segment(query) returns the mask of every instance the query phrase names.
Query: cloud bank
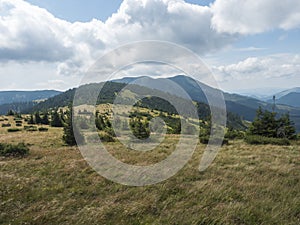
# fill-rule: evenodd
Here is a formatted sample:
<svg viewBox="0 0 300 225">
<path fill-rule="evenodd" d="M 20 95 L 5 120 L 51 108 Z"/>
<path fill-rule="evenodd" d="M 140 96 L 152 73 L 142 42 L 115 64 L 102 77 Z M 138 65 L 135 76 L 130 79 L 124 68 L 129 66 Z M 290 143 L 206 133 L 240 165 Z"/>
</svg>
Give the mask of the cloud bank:
<svg viewBox="0 0 300 225">
<path fill-rule="evenodd" d="M 95 20 L 85 23 L 78 22 L 72 23 L 56 18 L 46 10 L 30 4 L 23 0 L 0 0 L 0 62 L 4 63 L 9 61 L 24 62 L 50 62 L 57 63 L 57 70 L 59 74 L 68 75 L 81 74 L 99 57 L 107 51 L 128 42 L 144 40 L 158 40 L 174 42 L 189 48 L 201 55 L 217 51 L 233 43 L 242 35 L 259 33 L 274 29 L 291 29 L 300 27 L 300 0 L 279 1 L 267 0 L 259 1 L 241 0 L 217 0 L 209 6 L 192 5 L 181 0 L 124 0 L 118 11 L 105 21 Z M 253 59 L 248 60 L 239 72 L 247 71 L 247 64 L 255 64 L 257 71 L 262 66 Z"/>
</svg>

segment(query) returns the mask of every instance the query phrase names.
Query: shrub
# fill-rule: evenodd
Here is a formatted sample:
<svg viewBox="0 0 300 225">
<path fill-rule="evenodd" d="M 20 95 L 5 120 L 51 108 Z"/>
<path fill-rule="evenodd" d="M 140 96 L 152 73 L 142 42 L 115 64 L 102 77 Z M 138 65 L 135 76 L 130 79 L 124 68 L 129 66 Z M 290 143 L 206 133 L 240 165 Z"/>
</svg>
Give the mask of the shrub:
<svg viewBox="0 0 300 225">
<path fill-rule="evenodd" d="M 30 131 L 30 132 L 34 131 L 38 131 L 38 128 L 35 126 L 24 126 L 24 130 L 26 131 Z"/>
<path fill-rule="evenodd" d="M 255 135 L 247 135 L 244 140 L 245 140 L 246 143 L 254 145 L 265 145 L 269 144 L 278 145 L 290 145 L 290 141 L 288 139 L 284 138 L 271 138 Z"/>
<path fill-rule="evenodd" d="M 16 128 L 10 128 L 6 131 L 11 132 L 17 132 L 22 131 L 22 129 Z"/>
<path fill-rule="evenodd" d="M 106 132 L 103 132 L 103 131 L 99 133 L 100 140 L 104 142 L 115 142 L 115 141 L 114 137 L 110 134 Z"/>
<path fill-rule="evenodd" d="M 225 135 L 225 139 L 226 138 L 230 140 L 239 139 L 243 139 L 245 137 L 245 133 L 242 131 L 235 130 L 231 129 L 228 129 Z"/>
<path fill-rule="evenodd" d="M 21 123 L 17 123 L 16 126 L 18 127 L 22 127 L 22 124 Z"/>
<path fill-rule="evenodd" d="M 50 129 L 44 127 L 40 127 L 39 129 L 38 127 L 38 131 L 42 132 L 46 132 Z"/>
<path fill-rule="evenodd" d="M 17 156 L 21 157 L 25 156 L 29 154 L 29 149 L 24 143 L 20 143 L 16 145 L 8 144 L 4 144 L 0 143 L 0 154 L 1 156 L 10 157 L 10 156 L 19 157 Z"/>
<path fill-rule="evenodd" d="M 2 124 L 2 127 L 11 127 L 11 124 L 9 123 L 5 124 Z"/>
</svg>

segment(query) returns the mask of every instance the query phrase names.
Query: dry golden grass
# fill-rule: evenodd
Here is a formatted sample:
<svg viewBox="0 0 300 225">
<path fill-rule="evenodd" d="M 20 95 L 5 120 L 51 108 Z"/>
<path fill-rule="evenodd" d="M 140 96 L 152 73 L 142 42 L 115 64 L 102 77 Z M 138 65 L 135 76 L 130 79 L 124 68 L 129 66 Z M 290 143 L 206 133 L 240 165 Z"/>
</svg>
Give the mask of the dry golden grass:
<svg viewBox="0 0 300 225">
<path fill-rule="evenodd" d="M 103 178 L 87 165 L 77 148 L 64 146 L 61 139 L 62 129 L 52 128 L 47 132 L 29 132 L 7 133 L 5 129 L 0 128 L 0 142 L 12 143 L 23 142 L 30 144 L 30 155 L 25 158 L 1 158 L 0 163 L 0 224 L 7 224 L 179 224 L 300 224 L 300 147 L 296 143 L 292 146 L 287 147 L 271 146 L 250 146 L 240 141 L 236 141 L 230 145 L 222 148 L 216 159 L 209 169 L 201 173 L 197 170 L 205 145 L 199 145 L 191 161 L 175 176 L 159 184 L 145 187 L 129 187 L 114 183 Z M 139 163 L 143 161 L 147 164 L 167 156 L 175 142 L 170 135 L 160 152 L 153 152 L 153 156 L 144 157 L 142 153 L 135 154 L 123 149 L 119 143 L 107 144 L 110 151 L 117 157 L 127 162 Z"/>
</svg>

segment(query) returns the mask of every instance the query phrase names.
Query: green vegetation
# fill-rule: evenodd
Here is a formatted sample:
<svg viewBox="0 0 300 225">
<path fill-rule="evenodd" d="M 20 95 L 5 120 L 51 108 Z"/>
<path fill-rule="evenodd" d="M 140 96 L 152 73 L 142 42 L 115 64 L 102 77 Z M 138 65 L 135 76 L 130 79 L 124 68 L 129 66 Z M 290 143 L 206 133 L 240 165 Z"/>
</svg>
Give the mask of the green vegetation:
<svg viewBox="0 0 300 225">
<path fill-rule="evenodd" d="M 29 149 L 24 143 L 20 143 L 16 145 L 12 144 L 6 144 L 0 143 L 0 156 L 9 157 L 13 156 L 14 157 L 22 157 L 28 155 L 29 151 Z"/>
<path fill-rule="evenodd" d="M 149 138 L 150 134 L 149 124 L 148 121 L 142 121 L 142 119 L 140 118 L 132 118 L 130 121 L 130 127 L 134 136 L 139 139 L 145 139 Z"/>
<path fill-rule="evenodd" d="M 230 145 L 223 146 L 213 164 L 205 171 L 201 173 L 197 170 L 205 145 L 199 144 L 190 162 L 177 174 L 164 182 L 154 185 L 142 187 L 129 187 L 112 182 L 100 176 L 89 166 L 75 146 L 65 146 L 61 138 L 64 131 L 60 128 L 50 128 L 48 133 L 37 134 L 28 132 L 24 136 L 17 133 L 8 134 L 0 132 L 0 141 L 16 145 L 16 141 L 30 143 L 30 154 L 25 158 L 0 158 L 1 185 L 0 224 L 42 224 L 46 225 L 61 224 L 213 224 L 299 224 L 300 203 L 300 180 L 299 176 L 300 166 L 300 146 L 298 142 L 290 146 L 279 146 L 273 145 L 259 146 L 251 146 L 240 140 L 232 141 Z M 106 147 L 112 155 L 124 162 L 135 165 L 150 165 L 160 161 L 168 156 L 174 149 L 177 140 L 175 135 L 167 135 L 166 139 L 158 149 L 152 152 L 139 152 L 127 150 L 118 142 L 106 143 Z"/>
<path fill-rule="evenodd" d="M 290 119 L 289 114 L 284 115 L 277 119 L 277 115 L 275 112 L 263 111 L 260 107 L 257 111 L 256 118 L 250 126 L 248 133 L 245 138 L 245 141 L 249 144 L 266 144 L 285 145 L 289 145 L 290 141 L 288 140 L 293 140 L 297 138 L 296 131 L 295 127 Z"/>
<path fill-rule="evenodd" d="M 53 127 L 63 127 L 63 124 L 61 116 L 58 112 L 57 109 L 54 109 L 54 110 L 51 116 L 51 120 L 50 125 Z"/>
<path fill-rule="evenodd" d="M 38 131 L 38 130 L 37 126 L 33 126 L 32 125 L 28 126 L 24 126 L 24 130 L 27 131 L 31 132 L 34 131 Z"/>
<path fill-rule="evenodd" d="M 49 129 L 45 127 L 40 127 L 39 129 L 38 127 L 38 131 L 43 132 L 47 132 Z"/>
<path fill-rule="evenodd" d="M 0 126 L 5 127 L 11 127 L 11 124 L 9 123 L 4 123 Z"/>
<path fill-rule="evenodd" d="M 252 135 L 256 135 L 273 138 L 286 138 L 291 140 L 296 138 L 296 130 L 291 120 L 290 119 L 289 114 L 286 114 L 277 119 L 277 114 L 274 112 L 270 112 L 266 110 L 264 112 L 260 107 L 257 111 L 257 114 L 255 119 L 251 125 L 249 129 L 249 134 Z"/>
<path fill-rule="evenodd" d="M 256 135 L 247 135 L 245 138 L 246 143 L 254 145 L 264 145 L 268 144 L 277 145 L 289 145 L 291 144 L 289 140 L 290 139 L 284 138 L 273 138 L 267 137 Z"/>
<path fill-rule="evenodd" d="M 71 106 L 69 106 L 69 108 L 67 111 L 65 120 L 64 131 L 63 139 L 66 144 L 72 146 L 77 144 L 79 145 L 83 143 L 84 143 L 84 138 L 80 132 L 76 124 L 73 124 L 72 119 L 73 111 Z"/>
<path fill-rule="evenodd" d="M 22 131 L 22 129 L 16 128 L 10 128 L 6 130 L 9 132 L 17 132 Z"/>
</svg>

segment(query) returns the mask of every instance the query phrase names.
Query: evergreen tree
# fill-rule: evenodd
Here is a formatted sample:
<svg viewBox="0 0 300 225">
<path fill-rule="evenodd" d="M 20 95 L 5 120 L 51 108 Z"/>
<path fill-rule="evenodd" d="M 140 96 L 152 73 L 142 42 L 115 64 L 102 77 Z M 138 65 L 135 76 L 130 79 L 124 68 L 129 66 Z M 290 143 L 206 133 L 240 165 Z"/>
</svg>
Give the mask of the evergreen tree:
<svg viewBox="0 0 300 225">
<path fill-rule="evenodd" d="M 106 125 L 102 116 L 100 115 L 98 115 L 100 114 L 96 112 L 96 115 L 95 124 L 98 130 L 100 130 L 100 131 L 105 129 Z"/>
<path fill-rule="evenodd" d="M 150 134 L 150 132 L 149 125 L 147 121 L 146 122 L 142 122 L 140 118 L 133 118 L 135 119 L 131 119 L 130 124 L 131 129 L 135 137 L 137 137 L 139 139 L 145 139 L 149 138 Z"/>
<path fill-rule="evenodd" d="M 38 124 L 42 124 L 42 120 L 40 116 L 39 112 L 36 112 L 35 115 L 35 123 Z"/>
<path fill-rule="evenodd" d="M 28 120 L 28 124 L 32 125 L 35 124 L 34 117 L 32 113 L 30 116 L 29 122 Z"/>
<path fill-rule="evenodd" d="M 262 136 L 268 137 L 272 137 L 276 138 L 277 136 L 277 131 L 279 127 L 278 122 L 278 120 L 276 118 L 276 113 L 274 112 L 265 111 L 265 113 L 263 115 L 262 121 L 263 125 Z"/>
<path fill-rule="evenodd" d="M 53 127 L 63 127 L 63 123 L 62 122 L 61 117 L 57 111 L 58 110 L 54 110 L 54 111 L 51 116 L 51 121 L 50 125 Z"/>
<path fill-rule="evenodd" d="M 15 114 L 16 113 L 12 110 L 10 110 L 7 112 L 7 116 L 14 116 Z"/>
<path fill-rule="evenodd" d="M 262 121 L 263 116 L 263 112 L 261 107 L 259 107 L 259 108 L 256 112 L 256 116 L 253 122 L 250 127 L 250 130 L 249 130 L 252 135 L 263 135 L 263 119 Z"/>
<path fill-rule="evenodd" d="M 49 125 L 49 121 L 48 114 L 46 111 L 43 115 L 43 117 L 41 119 L 41 123 L 44 125 Z"/>
<path fill-rule="evenodd" d="M 73 124 L 72 119 L 73 114 L 72 107 L 69 107 L 68 111 L 66 113 L 64 129 L 64 132 L 63 139 L 65 143 L 71 146 L 78 144 L 80 144 L 79 145 L 84 143 L 84 138 L 77 127 L 76 124 Z M 75 138 L 76 135 L 76 140 Z"/>
<path fill-rule="evenodd" d="M 296 130 L 294 124 L 290 119 L 290 115 L 288 113 L 284 115 L 279 119 L 279 128 L 277 134 L 289 139 L 295 139 L 297 137 L 296 134 Z"/>
<path fill-rule="evenodd" d="M 249 134 L 252 135 L 256 135 L 273 138 L 285 138 L 292 139 L 296 137 L 295 132 L 296 134 L 296 130 L 293 123 L 290 119 L 290 118 L 289 114 L 286 114 L 277 119 L 277 114 L 274 112 L 265 111 L 263 112 L 261 108 L 259 108 L 255 119 L 251 125 L 249 130 Z"/>
</svg>

